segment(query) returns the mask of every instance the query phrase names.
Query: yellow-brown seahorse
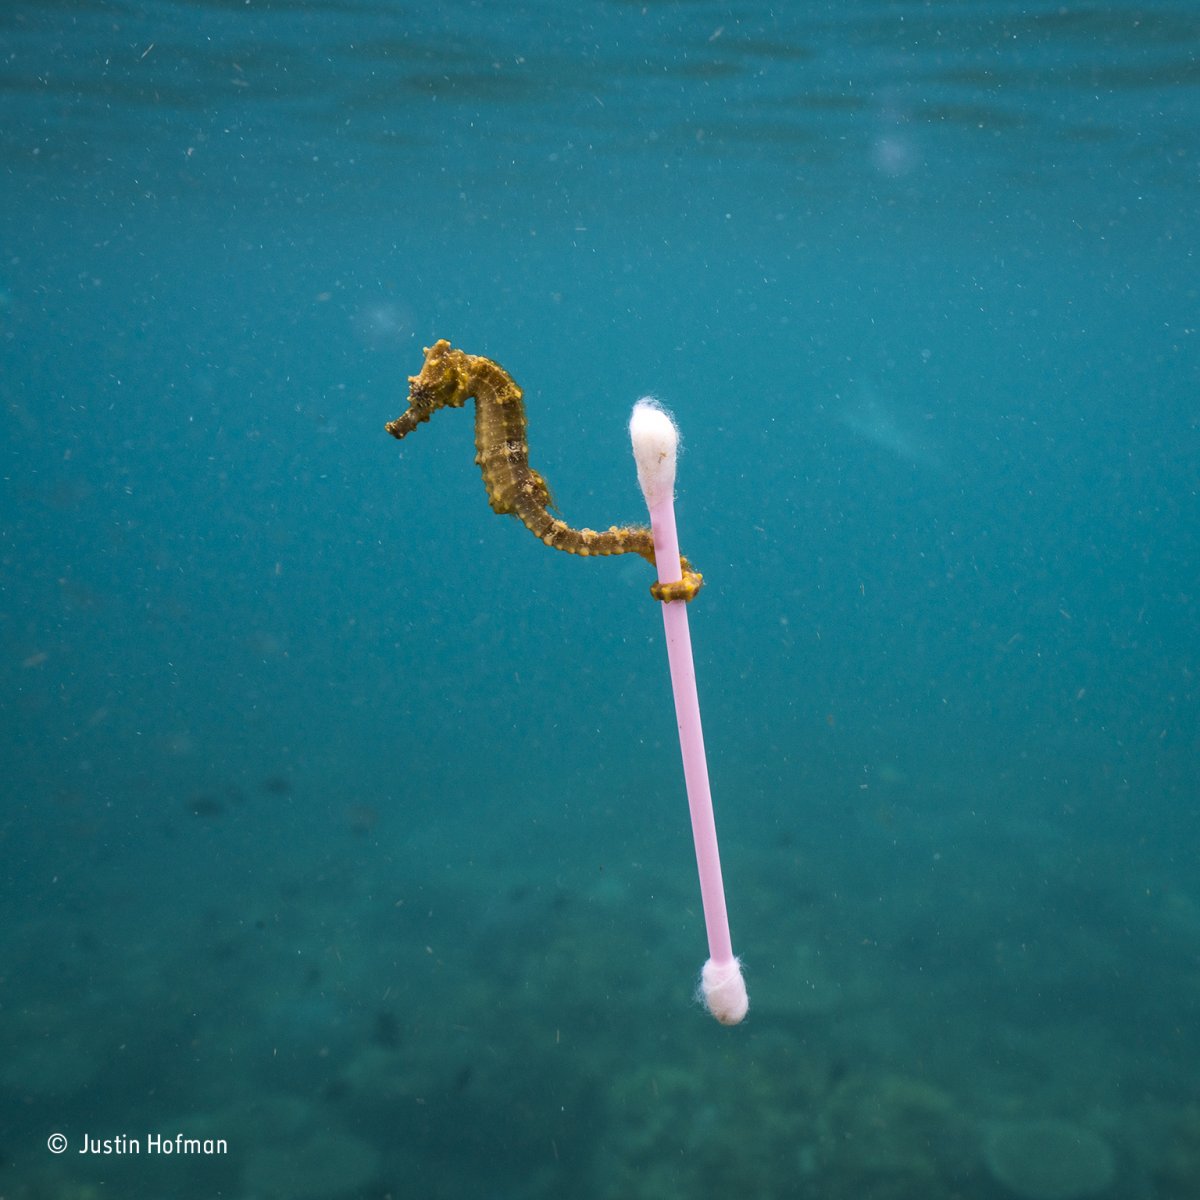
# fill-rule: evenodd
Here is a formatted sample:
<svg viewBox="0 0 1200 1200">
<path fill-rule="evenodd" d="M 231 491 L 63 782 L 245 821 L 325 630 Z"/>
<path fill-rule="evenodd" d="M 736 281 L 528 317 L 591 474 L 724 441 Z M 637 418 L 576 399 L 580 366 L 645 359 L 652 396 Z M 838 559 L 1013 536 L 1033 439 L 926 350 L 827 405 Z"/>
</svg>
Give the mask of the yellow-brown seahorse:
<svg viewBox="0 0 1200 1200">
<path fill-rule="evenodd" d="M 476 402 L 475 439 L 477 451 L 475 462 L 480 466 L 493 512 L 515 516 L 546 545 L 582 556 L 601 556 L 637 553 L 655 566 L 655 552 L 650 528 L 613 526 L 607 530 L 574 529 L 552 514 L 553 501 L 545 479 L 529 466 L 523 391 L 500 365 L 486 357 L 469 355 L 454 348 L 444 338 L 425 350 L 425 362 L 419 374 L 409 378 L 409 405 L 402 415 L 385 426 L 388 432 L 400 440 L 442 407 L 463 407 L 472 396 Z M 702 587 L 702 576 L 681 556 L 681 581 L 651 584 L 651 593 L 657 601 L 691 600 Z"/>
</svg>

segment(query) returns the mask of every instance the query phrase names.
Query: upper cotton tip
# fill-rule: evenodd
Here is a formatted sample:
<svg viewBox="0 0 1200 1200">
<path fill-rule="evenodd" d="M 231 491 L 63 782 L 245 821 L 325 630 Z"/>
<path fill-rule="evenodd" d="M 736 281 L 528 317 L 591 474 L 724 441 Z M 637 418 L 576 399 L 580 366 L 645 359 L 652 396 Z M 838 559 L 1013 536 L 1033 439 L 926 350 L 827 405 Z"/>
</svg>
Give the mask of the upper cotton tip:
<svg viewBox="0 0 1200 1200">
<path fill-rule="evenodd" d="M 648 507 L 652 508 L 660 502 L 673 497 L 679 437 L 679 432 L 672 418 L 653 398 L 644 397 L 635 404 L 630 422 L 630 432 L 639 481 Z"/>
</svg>

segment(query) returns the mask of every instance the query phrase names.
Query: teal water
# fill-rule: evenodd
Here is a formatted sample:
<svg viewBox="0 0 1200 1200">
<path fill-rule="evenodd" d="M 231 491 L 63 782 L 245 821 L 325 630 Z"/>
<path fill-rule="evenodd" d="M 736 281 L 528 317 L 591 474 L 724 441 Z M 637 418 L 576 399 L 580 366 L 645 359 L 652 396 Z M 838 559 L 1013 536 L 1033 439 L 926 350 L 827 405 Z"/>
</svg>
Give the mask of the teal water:
<svg viewBox="0 0 1200 1200">
<path fill-rule="evenodd" d="M 11 1198 L 647 1198 L 723 1196 L 849 1200 L 1098 1196 L 1166 1200 L 1200 1194 L 1197 583 L 1200 356 L 1200 20 L 1193 5 L 558 3 L 15 1 L 0 11 L 0 764 L 0 1193 Z M 500 361 L 526 390 L 532 457 L 570 523 L 602 527 L 643 518 L 624 426 L 638 395 L 661 396 L 684 430 L 677 499 L 683 547 L 707 579 L 690 613 L 735 947 L 745 960 L 752 1009 L 742 1027 L 720 1029 L 693 999 L 705 945 L 658 613 L 641 559 L 586 561 L 554 553 L 486 505 L 467 413 L 444 411 L 399 445 L 382 431 L 437 337 Z M 214 1153 L 151 1153 L 150 1136 L 180 1133 Z M 125 1145 L 125 1154 L 79 1154 L 86 1137 Z"/>
</svg>

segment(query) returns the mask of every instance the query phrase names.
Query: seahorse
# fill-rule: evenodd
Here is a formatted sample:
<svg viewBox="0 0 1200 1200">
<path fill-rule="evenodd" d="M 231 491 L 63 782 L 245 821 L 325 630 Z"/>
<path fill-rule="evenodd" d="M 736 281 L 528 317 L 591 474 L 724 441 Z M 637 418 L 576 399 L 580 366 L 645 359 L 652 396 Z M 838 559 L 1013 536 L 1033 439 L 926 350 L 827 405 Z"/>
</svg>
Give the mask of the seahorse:
<svg viewBox="0 0 1200 1200">
<path fill-rule="evenodd" d="M 636 553 L 656 566 L 651 529 L 638 526 L 613 526 L 605 531 L 572 528 L 550 511 L 555 507 L 546 480 L 529 465 L 526 416 L 522 390 L 500 365 L 489 358 L 465 354 L 443 339 L 424 350 L 425 362 L 419 374 L 409 378 L 408 407 L 402 415 L 384 427 L 394 438 L 403 439 L 440 408 L 462 408 L 468 399 L 476 400 L 475 435 L 476 463 L 481 469 L 491 508 L 498 514 L 516 516 L 545 545 L 581 556 L 602 556 Z M 649 590 L 657 601 L 692 600 L 704 582 L 685 557 L 680 557 L 681 580 L 670 583 L 654 582 Z"/>
</svg>

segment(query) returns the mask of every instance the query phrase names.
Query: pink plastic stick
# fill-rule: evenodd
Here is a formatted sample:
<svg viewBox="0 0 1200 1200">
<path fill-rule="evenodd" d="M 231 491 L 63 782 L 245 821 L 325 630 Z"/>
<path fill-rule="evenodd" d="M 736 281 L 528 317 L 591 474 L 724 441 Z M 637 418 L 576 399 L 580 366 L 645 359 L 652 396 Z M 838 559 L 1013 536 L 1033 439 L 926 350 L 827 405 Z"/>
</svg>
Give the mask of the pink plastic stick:
<svg viewBox="0 0 1200 1200">
<path fill-rule="evenodd" d="M 662 604 L 669 663 L 710 956 L 701 973 L 701 993 L 708 1009 L 723 1024 L 738 1024 L 748 1011 L 748 999 L 739 961 L 733 955 L 704 743 L 686 601 L 669 601 Z M 669 483 L 664 488 L 642 480 L 650 514 L 659 579 L 663 583 L 677 582 L 682 578 L 673 493 L 675 444 L 669 446 L 670 460 Z M 647 403 L 640 401 L 632 428 L 640 476 L 642 461 L 638 448 L 638 413 Z M 659 447 L 657 452 L 665 459 L 668 452 Z M 657 407 L 654 413 L 671 420 Z"/>
</svg>

